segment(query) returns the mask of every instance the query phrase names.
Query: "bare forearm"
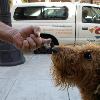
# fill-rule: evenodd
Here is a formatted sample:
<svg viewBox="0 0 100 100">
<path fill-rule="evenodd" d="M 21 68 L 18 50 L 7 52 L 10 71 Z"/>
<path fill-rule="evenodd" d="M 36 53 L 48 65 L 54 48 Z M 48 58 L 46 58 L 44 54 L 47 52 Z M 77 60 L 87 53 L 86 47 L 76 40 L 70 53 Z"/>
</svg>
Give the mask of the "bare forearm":
<svg viewBox="0 0 100 100">
<path fill-rule="evenodd" d="M 12 43 L 13 41 L 13 33 L 17 33 L 17 30 L 16 30 L 9 26 L 1 22 L 0 23 L 0 40 L 4 40 L 3 41 Z"/>
</svg>

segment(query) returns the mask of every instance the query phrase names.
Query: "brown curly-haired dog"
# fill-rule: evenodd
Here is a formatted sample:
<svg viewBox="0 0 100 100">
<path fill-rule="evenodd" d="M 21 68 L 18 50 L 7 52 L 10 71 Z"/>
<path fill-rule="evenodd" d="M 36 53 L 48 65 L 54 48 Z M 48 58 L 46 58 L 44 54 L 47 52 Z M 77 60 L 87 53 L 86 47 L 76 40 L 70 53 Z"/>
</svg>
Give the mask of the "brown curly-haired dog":
<svg viewBox="0 0 100 100">
<path fill-rule="evenodd" d="M 100 47 L 99 45 L 91 44 L 86 44 L 88 45 L 76 46 L 64 46 L 54 47 L 53 50 L 52 57 L 53 67 L 51 68 L 52 70 L 52 74 L 56 84 L 58 86 L 64 87 L 69 86 L 77 86 L 79 88 L 82 98 L 82 100 L 100 100 Z"/>
</svg>

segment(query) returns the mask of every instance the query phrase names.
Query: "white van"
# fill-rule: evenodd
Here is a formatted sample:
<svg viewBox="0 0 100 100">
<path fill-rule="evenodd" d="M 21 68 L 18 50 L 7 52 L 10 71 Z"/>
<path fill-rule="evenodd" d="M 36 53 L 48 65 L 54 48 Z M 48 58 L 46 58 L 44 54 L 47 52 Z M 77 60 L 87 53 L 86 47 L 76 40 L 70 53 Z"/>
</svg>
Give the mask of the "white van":
<svg viewBox="0 0 100 100">
<path fill-rule="evenodd" d="M 47 38 L 51 38 L 54 45 L 65 44 L 73 44 L 74 42 L 79 43 L 83 43 L 89 41 L 94 42 L 98 42 L 100 43 L 100 6 L 92 4 L 82 3 L 61 2 L 37 2 L 35 3 L 27 3 L 19 5 L 14 6 L 12 10 L 12 23 L 13 27 L 20 28 L 31 25 L 35 26 L 39 26 L 41 29 L 41 37 Z"/>
</svg>

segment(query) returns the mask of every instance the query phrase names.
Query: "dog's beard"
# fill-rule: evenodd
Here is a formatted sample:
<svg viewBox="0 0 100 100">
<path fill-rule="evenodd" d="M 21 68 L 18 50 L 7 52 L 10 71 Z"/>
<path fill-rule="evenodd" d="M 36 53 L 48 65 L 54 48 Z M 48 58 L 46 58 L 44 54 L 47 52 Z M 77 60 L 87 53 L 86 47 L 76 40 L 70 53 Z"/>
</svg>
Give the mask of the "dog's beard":
<svg viewBox="0 0 100 100">
<path fill-rule="evenodd" d="M 54 81 L 55 79 L 56 86 L 66 87 L 67 86 L 74 86 L 75 84 L 75 80 L 78 75 L 78 71 L 77 73 L 76 70 L 74 69 L 76 69 L 74 65 L 75 65 L 74 59 L 67 59 L 65 55 L 64 57 L 62 53 L 57 53 L 59 54 L 52 54 L 52 60 L 53 64 L 51 70 L 52 68 L 52 74 Z"/>
</svg>

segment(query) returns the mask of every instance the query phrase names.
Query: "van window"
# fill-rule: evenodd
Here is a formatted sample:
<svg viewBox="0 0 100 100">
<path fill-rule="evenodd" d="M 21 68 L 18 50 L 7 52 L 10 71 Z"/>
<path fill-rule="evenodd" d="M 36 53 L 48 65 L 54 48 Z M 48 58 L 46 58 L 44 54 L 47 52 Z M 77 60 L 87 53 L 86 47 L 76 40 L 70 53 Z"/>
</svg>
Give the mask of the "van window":
<svg viewBox="0 0 100 100">
<path fill-rule="evenodd" d="M 100 8 L 96 7 L 84 6 L 82 9 L 82 22 L 85 23 L 100 23 Z"/>
<path fill-rule="evenodd" d="M 39 17 L 43 17 L 41 16 L 42 8 L 40 7 L 33 7 L 35 8 L 31 7 L 17 7 L 15 10 L 14 15 L 14 19 L 17 20 L 25 20 L 38 19 Z"/>
<path fill-rule="evenodd" d="M 66 19 L 68 16 L 68 9 L 65 7 L 45 7 L 43 11 L 45 12 L 43 12 L 44 18 L 45 19 L 54 19 L 52 20 L 57 19 Z"/>
<path fill-rule="evenodd" d="M 68 16 L 68 8 L 64 6 L 65 7 L 57 7 L 53 6 L 55 7 L 17 7 L 15 10 L 14 15 L 14 19 L 17 20 L 63 20 L 67 18 Z"/>
</svg>

